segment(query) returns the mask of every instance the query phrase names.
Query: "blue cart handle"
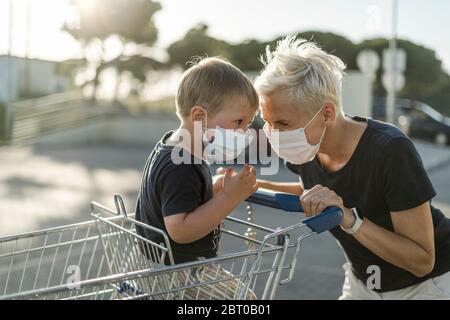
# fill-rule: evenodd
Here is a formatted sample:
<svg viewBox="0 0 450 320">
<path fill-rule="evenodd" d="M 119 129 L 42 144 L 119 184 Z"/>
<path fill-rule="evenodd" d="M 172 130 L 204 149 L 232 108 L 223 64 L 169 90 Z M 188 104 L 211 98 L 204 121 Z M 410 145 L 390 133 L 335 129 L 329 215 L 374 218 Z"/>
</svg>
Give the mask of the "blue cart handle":
<svg viewBox="0 0 450 320">
<path fill-rule="evenodd" d="M 251 195 L 246 201 L 252 203 L 278 209 L 288 212 L 303 212 L 300 202 L 299 196 L 285 193 L 275 192 L 268 190 L 262 190 L 260 189 Z M 342 210 L 338 207 L 329 207 L 319 214 L 315 216 L 304 219 L 302 222 L 308 226 L 309 228 L 317 233 L 321 233 L 337 226 L 341 223 L 342 215 Z"/>
</svg>

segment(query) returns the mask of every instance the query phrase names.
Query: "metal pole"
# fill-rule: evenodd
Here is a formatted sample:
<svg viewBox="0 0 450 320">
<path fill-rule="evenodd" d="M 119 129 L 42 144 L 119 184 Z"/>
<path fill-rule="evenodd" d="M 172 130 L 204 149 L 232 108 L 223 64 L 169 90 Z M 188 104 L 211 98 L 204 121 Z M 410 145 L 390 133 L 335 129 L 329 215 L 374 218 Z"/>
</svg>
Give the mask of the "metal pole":
<svg viewBox="0 0 450 320">
<path fill-rule="evenodd" d="M 7 56 L 8 58 L 7 62 L 8 66 L 8 96 L 7 101 L 8 103 L 12 101 L 13 90 L 12 75 L 12 41 L 13 19 L 13 0 L 9 0 L 9 17 L 8 38 L 8 52 Z"/>
<path fill-rule="evenodd" d="M 13 0 L 9 0 L 9 15 L 8 46 L 7 63 L 8 73 L 7 84 L 8 90 L 7 98 L 5 104 L 4 124 L 5 136 L 6 141 L 10 140 L 12 133 L 12 116 L 11 103 L 13 100 L 13 65 L 12 48 L 13 12 Z"/>
<path fill-rule="evenodd" d="M 389 70 L 391 76 L 389 88 L 388 90 L 387 101 L 386 118 L 387 122 L 394 124 L 395 107 L 396 93 L 396 81 L 397 65 L 396 67 L 397 59 L 397 32 L 398 10 L 398 0 L 392 0 L 392 12 L 391 33 L 391 37 L 389 43 L 389 49 L 391 61 L 390 66 L 390 72 Z"/>
<path fill-rule="evenodd" d="M 30 48 L 30 44 L 31 22 L 31 5 L 30 0 L 27 0 L 26 5 L 26 37 L 25 42 L 26 40 L 25 49 L 25 67 L 24 92 L 24 96 L 28 96 L 30 92 L 30 53 L 29 55 Z"/>
</svg>

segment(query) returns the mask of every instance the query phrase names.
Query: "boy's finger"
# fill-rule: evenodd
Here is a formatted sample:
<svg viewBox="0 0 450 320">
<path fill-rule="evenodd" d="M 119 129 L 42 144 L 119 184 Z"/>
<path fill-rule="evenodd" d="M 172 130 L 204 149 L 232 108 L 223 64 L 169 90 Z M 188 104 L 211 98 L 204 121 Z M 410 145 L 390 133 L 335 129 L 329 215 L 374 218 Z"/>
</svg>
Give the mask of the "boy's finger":
<svg viewBox="0 0 450 320">
<path fill-rule="evenodd" d="M 220 168 L 216 169 L 216 175 L 218 175 L 225 174 L 227 170 L 227 168 L 222 167 L 218 167 Z"/>
<path fill-rule="evenodd" d="M 247 183 L 251 185 L 253 185 L 258 182 L 257 181 L 255 176 L 251 174 L 249 174 L 243 178 L 243 182 L 244 181 Z"/>
<path fill-rule="evenodd" d="M 230 167 L 231 168 L 226 169 L 224 177 L 224 180 L 228 180 L 230 178 L 234 175 L 234 168 Z"/>
<path fill-rule="evenodd" d="M 241 170 L 238 175 L 241 177 L 243 177 L 249 174 L 250 167 L 249 165 L 245 165 Z"/>
</svg>

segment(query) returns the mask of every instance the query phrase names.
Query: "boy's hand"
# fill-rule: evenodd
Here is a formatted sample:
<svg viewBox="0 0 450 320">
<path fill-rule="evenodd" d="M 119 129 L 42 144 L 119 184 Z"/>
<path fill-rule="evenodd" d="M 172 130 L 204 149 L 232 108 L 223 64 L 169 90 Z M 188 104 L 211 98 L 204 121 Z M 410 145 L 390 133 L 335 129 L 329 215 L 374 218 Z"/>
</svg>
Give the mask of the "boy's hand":
<svg viewBox="0 0 450 320">
<path fill-rule="evenodd" d="M 236 201 L 238 203 L 243 201 L 249 197 L 253 193 L 258 190 L 258 185 L 256 179 L 256 172 L 255 168 L 249 165 L 245 165 L 243 169 L 238 173 L 236 174 L 233 168 L 230 168 L 226 170 L 223 181 L 223 187 L 222 191 L 229 197 L 230 197 L 232 201 Z"/>
<path fill-rule="evenodd" d="M 216 171 L 214 176 L 212 177 L 213 179 L 213 184 L 214 194 L 217 194 L 222 190 L 224 181 L 224 177 L 227 170 L 227 169 L 223 167 L 219 167 Z"/>
</svg>

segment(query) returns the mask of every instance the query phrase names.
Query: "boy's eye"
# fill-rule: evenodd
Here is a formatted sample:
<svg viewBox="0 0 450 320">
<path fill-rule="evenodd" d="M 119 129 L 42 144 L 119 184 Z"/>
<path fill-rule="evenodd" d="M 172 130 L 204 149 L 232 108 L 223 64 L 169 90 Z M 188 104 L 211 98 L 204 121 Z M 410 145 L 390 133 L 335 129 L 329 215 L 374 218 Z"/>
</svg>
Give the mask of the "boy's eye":
<svg viewBox="0 0 450 320">
<path fill-rule="evenodd" d="M 241 119 L 237 120 L 234 122 L 239 126 L 241 126 L 243 122 L 243 120 Z"/>
</svg>

